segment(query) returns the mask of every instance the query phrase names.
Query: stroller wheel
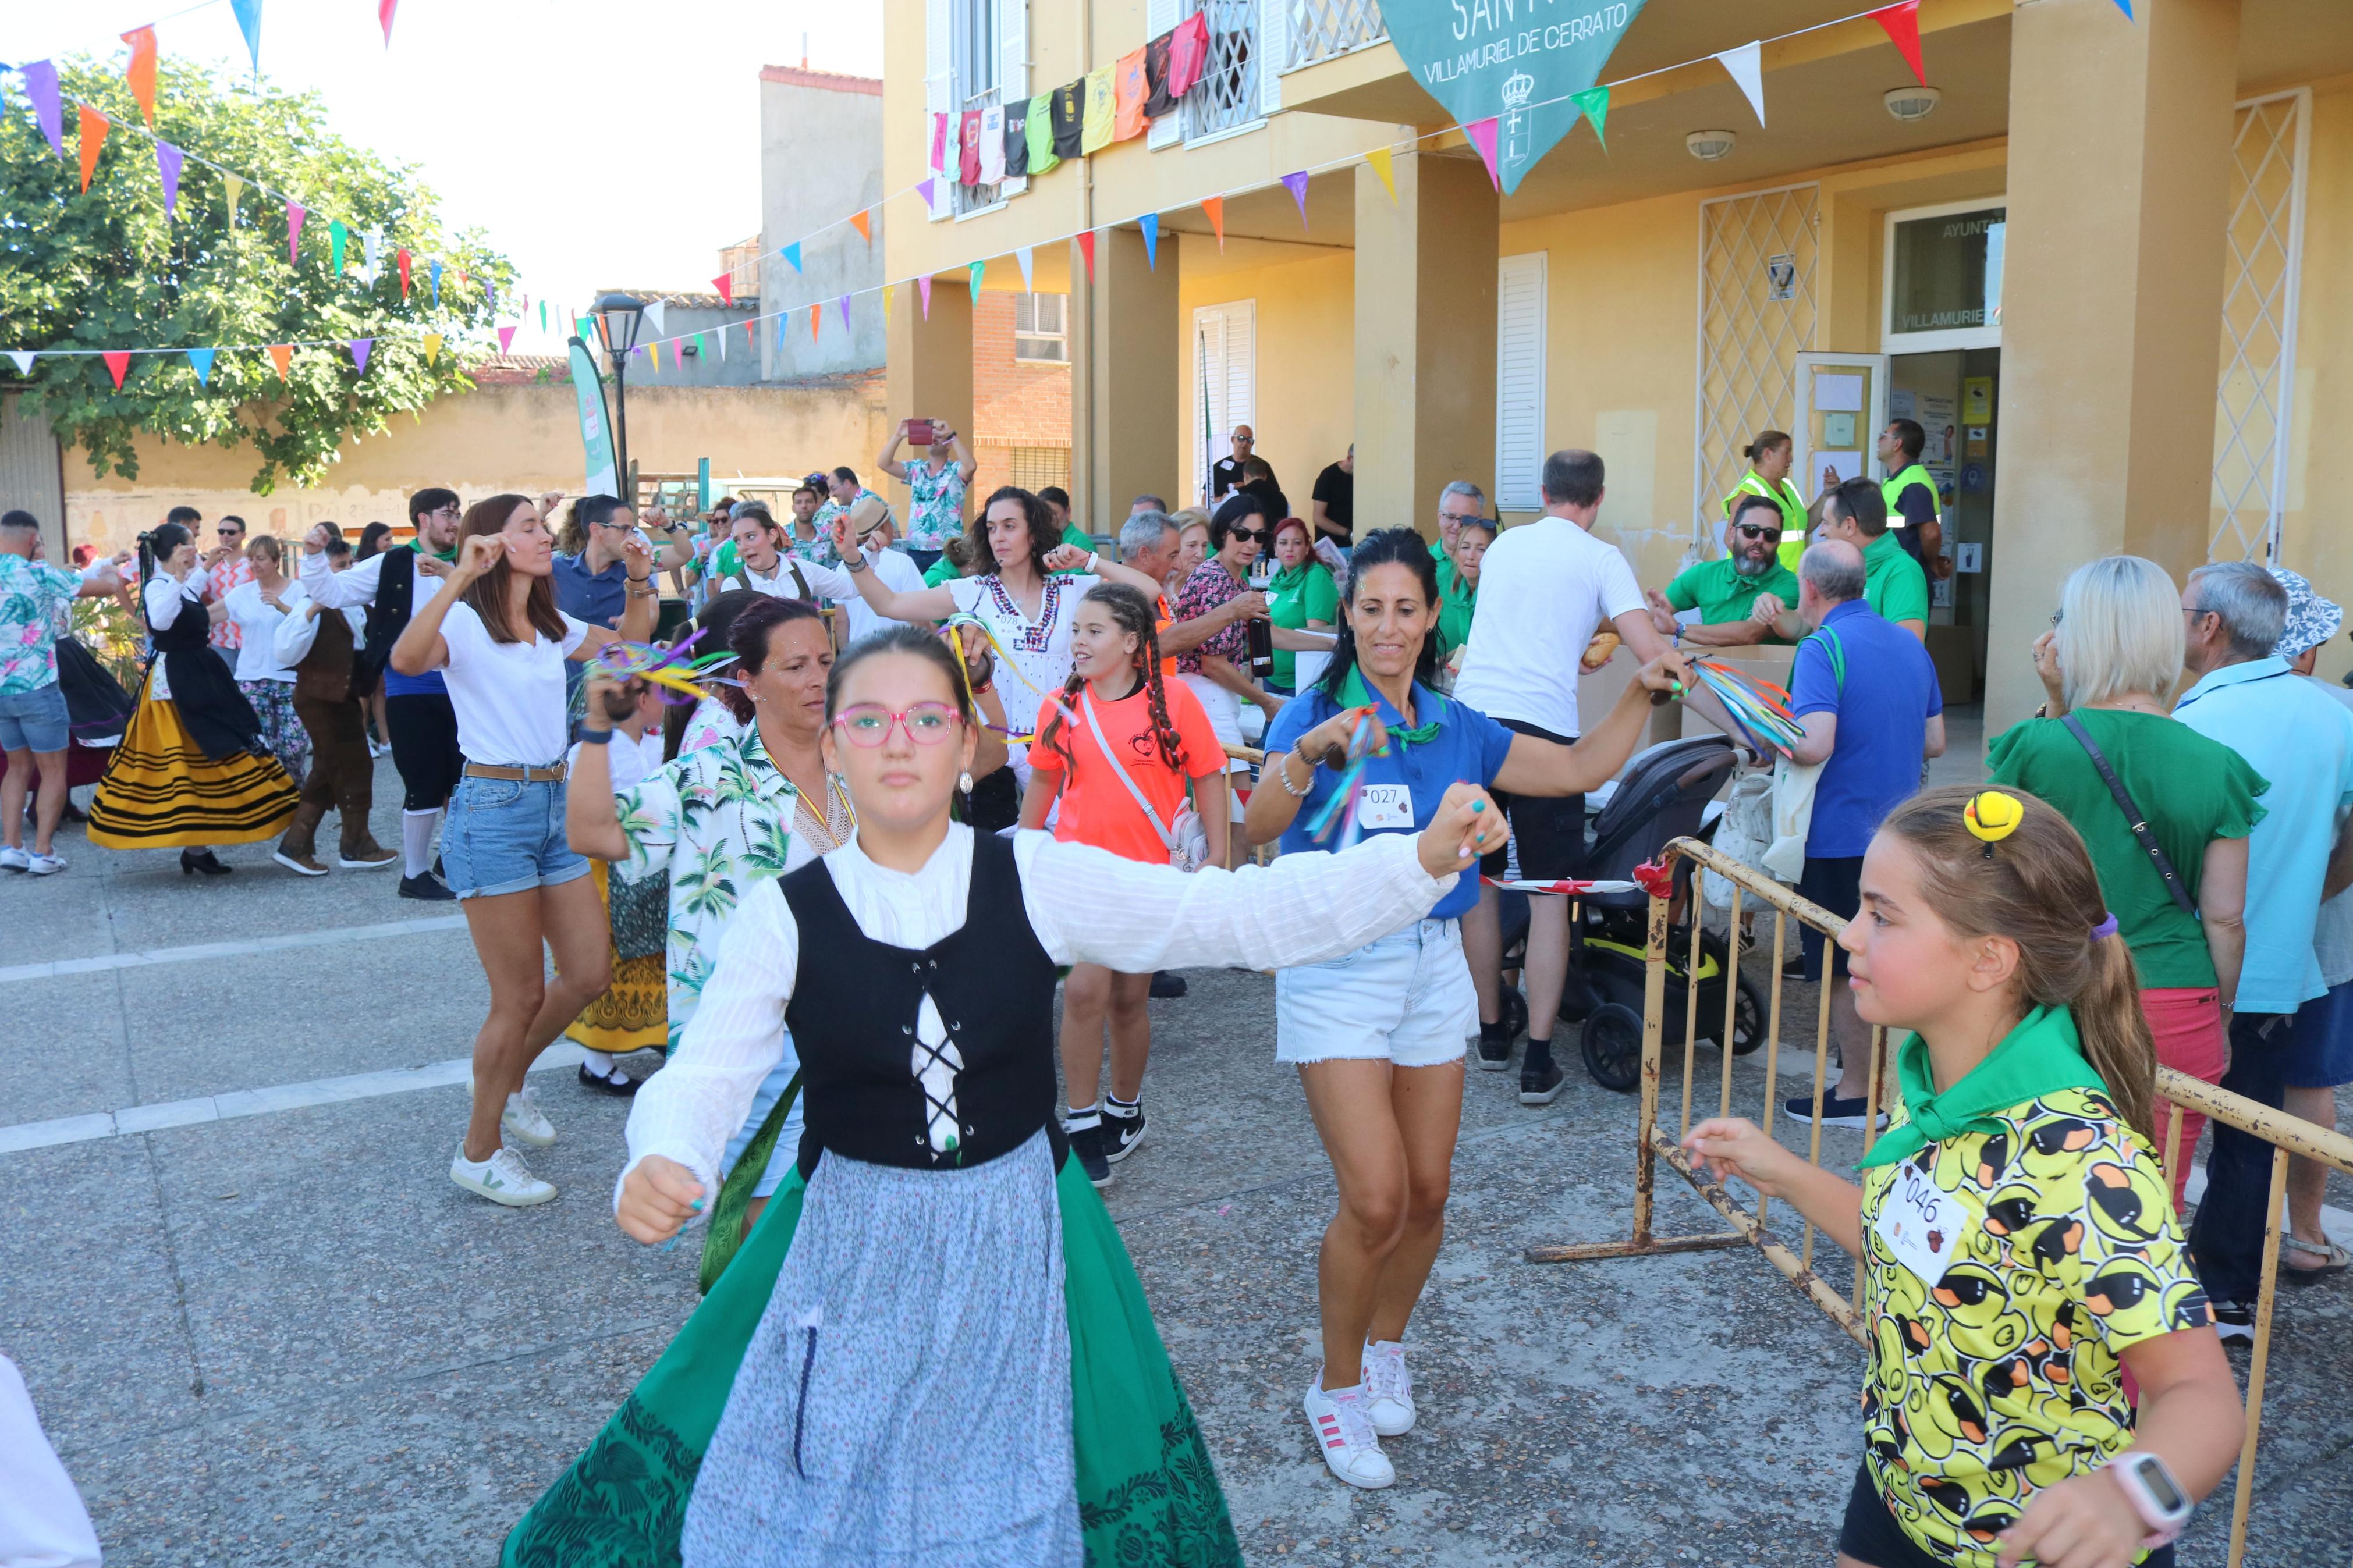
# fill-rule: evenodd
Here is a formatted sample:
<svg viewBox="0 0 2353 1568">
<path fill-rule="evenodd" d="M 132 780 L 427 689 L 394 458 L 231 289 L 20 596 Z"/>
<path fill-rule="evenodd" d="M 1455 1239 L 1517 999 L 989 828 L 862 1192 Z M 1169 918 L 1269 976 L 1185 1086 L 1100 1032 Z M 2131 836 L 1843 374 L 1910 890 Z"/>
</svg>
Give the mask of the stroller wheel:
<svg viewBox="0 0 2353 1568">
<path fill-rule="evenodd" d="M 1760 1049 L 1766 1039 L 1763 1005 L 1756 986 L 1744 973 L 1738 979 L 1734 1025 L 1736 1037 L 1733 1048 L 1735 1055 L 1745 1056 Z"/>
<path fill-rule="evenodd" d="M 1506 1040 L 1514 1040 L 1524 1035 L 1528 1026 L 1529 1009 L 1524 994 L 1516 987 L 1505 987 L 1503 992 L 1501 1001 L 1501 1022 L 1506 1026 Z"/>
<path fill-rule="evenodd" d="M 1616 1004 L 1603 1004 L 1586 1019 L 1581 1033 L 1581 1051 L 1588 1073 L 1595 1081 L 1617 1093 L 1631 1090 L 1638 1085 L 1641 1070 L 1642 1019 L 1630 1008 Z"/>
</svg>

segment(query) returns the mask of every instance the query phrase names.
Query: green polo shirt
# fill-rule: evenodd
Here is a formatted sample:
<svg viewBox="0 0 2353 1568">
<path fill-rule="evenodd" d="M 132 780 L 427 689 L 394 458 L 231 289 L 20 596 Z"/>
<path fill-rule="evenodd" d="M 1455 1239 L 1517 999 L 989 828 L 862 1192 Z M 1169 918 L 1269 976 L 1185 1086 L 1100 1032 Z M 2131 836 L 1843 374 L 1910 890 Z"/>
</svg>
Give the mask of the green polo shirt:
<svg viewBox="0 0 2353 1568">
<path fill-rule="evenodd" d="M 1678 611 L 1699 608 L 1704 626 L 1746 620 L 1759 594 L 1770 593 L 1787 608 L 1795 609 L 1800 591 L 1798 577 L 1777 561 L 1764 574 L 1752 577 L 1741 575 L 1730 556 L 1691 566 L 1671 582 L 1664 594 L 1669 604 Z M 1787 639 L 1775 636 L 1765 640 L 1786 645 Z"/>
<path fill-rule="evenodd" d="M 1883 532 L 1862 552 L 1867 574 L 1865 601 L 1873 610 L 1890 622 L 1912 620 L 1925 624 L 1928 620 L 1929 596 L 1926 575 L 1921 566 L 1905 549 L 1892 529 Z"/>
</svg>

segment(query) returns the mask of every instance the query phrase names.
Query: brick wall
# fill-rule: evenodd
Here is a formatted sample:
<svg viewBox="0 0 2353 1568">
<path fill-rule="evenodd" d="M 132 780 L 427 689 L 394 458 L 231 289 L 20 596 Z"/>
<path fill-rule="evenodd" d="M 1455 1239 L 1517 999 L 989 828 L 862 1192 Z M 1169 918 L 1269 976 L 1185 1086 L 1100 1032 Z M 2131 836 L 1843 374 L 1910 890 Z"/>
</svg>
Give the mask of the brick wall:
<svg viewBox="0 0 2353 1568">
<path fill-rule="evenodd" d="M 1071 443 L 1071 371 L 1067 365 L 1017 363 L 1014 356 L 1015 293 L 984 290 L 973 313 L 975 438 L 978 443 L 997 446 L 1068 447 Z"/>
</svg>

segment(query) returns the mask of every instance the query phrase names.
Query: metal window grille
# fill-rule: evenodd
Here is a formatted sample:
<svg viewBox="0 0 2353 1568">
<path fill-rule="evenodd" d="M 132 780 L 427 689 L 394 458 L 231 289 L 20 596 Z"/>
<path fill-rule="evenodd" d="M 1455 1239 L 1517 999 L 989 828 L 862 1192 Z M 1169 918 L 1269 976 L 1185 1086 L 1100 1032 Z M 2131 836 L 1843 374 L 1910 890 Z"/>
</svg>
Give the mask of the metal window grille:
<svg viewBox="0 0 2353 1568">
<path fill-rule="evenodd" d="M 957 119 L 951 127 L 951 163 L 959 156 L 961 114 L 997 107 L 1003 102 L 999 69 L 1000 16 L 999 0 L 958 0 L 955 45 L 956 63 L 955 85 Z M 1001 199 L 998 184 L 966 185 L 952 181 L 956 214 L 975 212 L 996 205 Z"/>
<path fill-rule="evenodd" d="M 1072 477 L 1071 451 L 1069 447 L 1028 446 L 993 443 L 985 445 L 977 456 L 980 464 L 978 485 L 991 490 L 1000 484 L 1011 484 L 1033 492 L 1051 485 L 1068 489 Z"/>
<path fill-rule="evenodd" d="M 1721 498 L 1736 486 L 1746 467 L 1739 449 L 1765 427 L 1789 428 L 1794 418 L 1795 355 L 1814 347 L 1820 186 L 1810 184 L 1707 201 L 1700 208 L 1694 519 L 1694 542 L 1704 547 L 1721 509 Z M 1795 258 L 1795 276 L 1784 299 L 1768 275 L 1768 260 L 1784 256 Z"/>
<path fill-rule="evenodd" d="M 1189 142 L 1250 124 L 1261 118 L 1258 37 L 1260 0 L 1188 0 L 1184 15 L 1205 11 L 1209 18 L 1209 49 L 1201 79 L 1187 96 L 1184 106 L 1185 135 Z"/>
<path fill-rule="evenodd" d="M 2209 559 L 2279 563 L 2289 455 L 2311 102 L 2308 88 L 2246 100 L 2237 106 L 2231 176 Z"/>
<path fill-rule="evenodd" d="M 1385 40 L 1388 36 L 1378 0 L 1283 0 L 1290 11 L 1288 71 Z"/>
<path fill-rule="evenodd" d="M 1015 302 L 1014 358 L 1020 362 L 1066 363 L 1068 360 L 1066 321 L 1066 295 L 1030 293 L 1018 296 Z"/>
</svg>

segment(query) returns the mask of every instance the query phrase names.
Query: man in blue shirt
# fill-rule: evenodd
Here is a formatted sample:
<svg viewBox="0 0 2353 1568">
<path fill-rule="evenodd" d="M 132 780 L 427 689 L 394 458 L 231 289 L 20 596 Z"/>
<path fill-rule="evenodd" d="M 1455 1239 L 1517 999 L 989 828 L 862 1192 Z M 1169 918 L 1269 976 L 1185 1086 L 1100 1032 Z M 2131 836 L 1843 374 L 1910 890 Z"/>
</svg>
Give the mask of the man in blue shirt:
<svg viewBox="0 0 2353 1568">
<path fill-rule="evenodd" d="M 2300 1006 L 2327 991 L 2314 947 L 2322 899 L 2353 882 L 2353 843 L 2341 826 L 2353 801 L 2353 714 L 2291 669 L 2274 652 L 2289 615 L 2288 593 L 2263 565 L 2225 562 L 2193 571 L 2183 594 L 2186 669 L 2197 679 L 2176 704 L 2177 720 L 2236 751 L 2272 784 L 2262 803 L 2266 813 L 2249 837 L 2244 959 L 2236 996 L 2222 998 L 2230 1024 L 2231 1060 L 2219 1087 L 2274 1109 L 2282 1107 L 2294 1016 Z M 2202 1196 L 2190 1232 L 2191 1250 L 2224 1341 L 2251 1344 L 2268 1200 L 2271 1152 L 2267 1143 L 2218 1121 Z"/>
<path fill-rule="evenodd" d="M 1932 660 L 1919 639 L 1865 603 L 1867 574 L 1862 554 L 1848 542 L 1830 541 L 1809 547 L 1800 560 L 1799 618 L 1815 630 L 1799 646 L 1793 664 L 1791 712 L 1802 722 L 1806 735 L 1791 753 L 1795 765 L 1820 766 L 1799 893 L 1833 913 L 1851 919 L 1859 914 L 1862 860 L 1882 820 L 1918 788 L 1925 759 L 1941 754 L 1946 745 L 1940 692 Z M 1864 1123 L 1871 1040 L 1848 986 L 1829 984 L 1831 1038 L 1839 1053 L 1842 1078 L 1822 1101 L 1823 1124 L 1861 1128 Z M 1821 937 L 1809 929 L 1803 933 L 1808 979 L 1820 979 Z M 1790 1115 L 1810 1121 L 1813 1098 L 1807 1094 L 1786 1102 Z M 1832 947 L 1834 973 L 1845 973 L 1844 953 Z"/>
</svg>

